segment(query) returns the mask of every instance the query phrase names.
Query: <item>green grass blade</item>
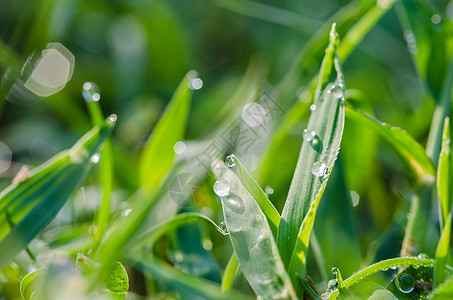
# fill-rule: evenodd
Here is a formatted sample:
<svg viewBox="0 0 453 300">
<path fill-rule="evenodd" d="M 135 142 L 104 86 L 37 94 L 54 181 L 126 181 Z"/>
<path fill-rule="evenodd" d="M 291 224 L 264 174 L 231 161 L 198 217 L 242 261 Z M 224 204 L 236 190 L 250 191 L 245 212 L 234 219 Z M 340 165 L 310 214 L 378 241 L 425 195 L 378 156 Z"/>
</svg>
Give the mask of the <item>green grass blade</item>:
<svg viewBox="0 0 453 300">
<path fill-rule="evenodd" d="M 233 252 L 225 268 L 222 279 L 221 285 L 221 289 L 222 293 L 224 293 L 230 290 L 239 271 L 239 264 L 238 260 L 237 255 Z"/>
<path fill-rule="evenodd" d="M 436 251 L 435 256 L 437 262 L 436 266 L 434 270 L 435 285 L 441 284 L 446 278 L 445 266 L 449 258 L 450 247 L 449 249 L 451 230 L 451 212 L 445 220 L 445 225 L 442 231 Z"/>
<path fill-rule="evenodd" d="M 213 164 L 213 171 L 216 178 L 224 180 L 230 185 L 230 193 L 221 199 L 225 221 L 234 250 L 238 257 L 239 264 L 242 271 L 256 295 L 264 298 L 273 297 L 276 299 L 295 299 L 294 291 L 279 254 L 268 222 L 264 214 L 255 200 L 249 193 L 242 184 L 238 176 L 222 162 L 217 160 Z"/>
<path fill-rule="evenodd" d="M 231 168 L 240 180 L 246 189 L 255 200 L 266 217 L 273 234 L 276 238 L 278 228 L 280 221 L 280 215 L 274 206 L 270 201 L 265 193 L 261 188 L 256 182 L 238 158 L 234 155 L 229 155 L 234 160 L 235 164 Z"/>
<path fill-rule="evenodd" d="M 193 75 L 189 72 L 181 82 L 178 87 L 160 119 L 156 125 L 142 154 L 139 166 L 139 177 L 141 186 L 144 188 L 145 194 L 149 195 L 154 192 L 162 183 L 172 165 L 175 154 L 173 148 L 175 143 L 183 139 L 185 134 L 187 120 L 189 112 L 192 92 L 189 86 Z"/>
<path fill-rule="evenodd" d="M 236 299 L 254 299 L 241 293 L 234 291 L 230 291 L 227 293 L 222 293 L 219 286 L 211 282 L 176 270 L 166 263 L 152 255 L 148 254 L 144 257 L 138 254 L 137 256 L 132 255 L 131 259 L 137 262 L 149 276 L 157 280 L 170 285 L 181 292 L 185 292 L 200 297 L 196 299 L 219 299 L 223 300 Z"/>
<path fill-rule="evenodd" d="M 291 11 L 278 8 L 263 4 L 255 1 L 239 0 L 218 0 L 218 4 L 225 9 L 251 17 L 263 20 L 267 22 L 272 22 L 276 24 L 282 25 L 311 34 L 317 27 L 321 25 L 318 19 L 317 19 Z"/>
<path fill-rule="evenodd" d="M 451 142 L 450 131 L 450 124 L 449 119 L 447 116 L 444 121 L 444 127 L 443 131 L 442 140 L 441 152 L 438 159 L 437 178 L 436 184 L 439 201 L 439 216 L 440 220 L 441 228 L 442 229 L 447 216 L 451 211 L 452 204 L 451 195 L 451 174 L 450 176 L 451 168 L 451 151 L 450 147 Z"/>
<path fill-rule="evenodd" d="M 20 293 L 23 299 L 26 300 L 30 300 L 36 297 L 40 293 L 39 288 L 42 284 L 43 279 L 43 275 L 45 275 L 45 269 L 38 269 L 38 270 L 31 272 L 24 276 L 20 284 Z"/>
<path fill-rule="evenodd" d="M 294 250 L 297 240 L 301 239 L 306 251 L 313 223 L 313 220 L 306 220 L 308 226 L 301 230 L 302 221 L 307 215 L 311 204 L 315 203 L 312 212 L 316 211 L 317 205 L 325 186 L 327 179 L 336 159 L 340 145 L 344 122 L 344 100 L 337 98 L 337 94 L 330 91 L 331 85 L 315 99 L 316 108 L 312 113 L 308 125 L 308 130 L 314 130 L 316 136 L 311 142 L 305 141 L 302 145 L 297 165 L 286 202 L 283 210 L 277 239 L 280 252 L 285 265 L 289 266 L 290 259 L 296 254 Z M 344 93 L 344 84 L 338 58 L 333 58 L 333 48 L 337 41 L 337 36 L 334 25 L 331 32 L 331 43 L 327 51 L 322 65 L 327 67 L 332 66 L 334 60 L 337 73 L 336 89 L 340 89 L 339 93 Z M 313 164 L 317 162 L 323 163 L 326 170 L 327 178 L 323 182 L 322 177 L 312 175 Z M 321 68 L 319 82 L 323 83 L 325 76 L 322 74 L 332 72 Z M 301 257 L 297 257 L 298 263 L 294 262 L 295 266 L 303 267 L 306 262 L 299 261 Z M 293 281 L 297 278 L 292 276 Z M 310 219 L 315 217 L 311 215 Z M 320 91 L 322 87 L 317 89 Z"/>
<path fill-rule="evenodd" d="M 351 276 L 344 281 L 344 285 L 347 289 L 370 276 L 379 272 L 387 270 L 391 268 L 404 267 L 411 265 L 423 266 L 428 267 L 433 267 L 436 263 L 434 260 L 415 257 L 405 257 L 401 258 L 395 258 L 384 260 L 367 267 Z M 337 289 L 331 293 L 328 299 L 335 299 L 339 294 L 339 290 Z"/>
<path fill-rule="evenodd" d="M 113 153 L 112 144 L 110 138 L 106 138 L 104 145 L 100 153 L 100 177 L 102 192 L 101 204 L 94 222 L 97 229 L 94 235 L 94 249 L 99 242 L 110 220 L 111 210 L 111 197 L 113 181 Z M 86 101 L 90 114 L 93 125 L 100 125 L 104 117 L 99 102 L 95 101 Z"/>
<path fill-rule="evenodd" d="M 378 120 L 371 116 L 353 107 L 347 102 L 346 109 L 346 118 L 364 125 L 372 129 L 387 142 L 391 145 L 403 162 L 410 170 L 413 178 L 418 182 L 428 183 L 429 184 L 434 182 L 435 174 L 434 167 L 429 157 L 425 153 L 424 148 L 411 136 L 405 131 L 400 128 L 391 126 Z"/>
<path fill-rule="evenodd" d="M 4 266 L 20 252 L 55 216 L 73 192 L 84 178 L 89 168 L 91 157 L 99 148 L 112 129 L 114 122 L 109 118 L 101 127 L 96 126 L 79 140 L 71 149 L 62 152 L 31 172 L 29 178 L 18 184 L 12 184 L 0 194 L 0 268 Z"/>
</svg>

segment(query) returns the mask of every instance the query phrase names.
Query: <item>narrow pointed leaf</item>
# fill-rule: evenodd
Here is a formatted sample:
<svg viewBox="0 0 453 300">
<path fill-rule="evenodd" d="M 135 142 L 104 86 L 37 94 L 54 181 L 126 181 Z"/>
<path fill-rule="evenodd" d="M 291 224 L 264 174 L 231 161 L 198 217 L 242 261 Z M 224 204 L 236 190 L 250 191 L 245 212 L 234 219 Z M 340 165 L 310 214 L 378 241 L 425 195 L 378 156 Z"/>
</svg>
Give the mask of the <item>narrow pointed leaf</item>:
<svg viewBox="0 0 453 300">
<path fill-rule="evenodd" d="M 401 128 L 397 127 L 391 126 L 376 119 L 371 116 L 364 113 L 347 103 L 346 108 L 346 117 L 372 129 L 387 142 L 396 152 L 411 172 L 413 178 L 418 182 L 428 183 L 429 184 L 434 182 L 435 172 L 432 162 L 426 154 L 424 149 L 414 138 Z"/>
<path fill-rule="evenodd" d="M 175 143 L 183 139 L 185 134 L 187 119 L 189 112 L 192 92 L 189 86 L 192 75 L 188 73 L 178 87 L 160 119 L 156 125 L 143 152 L 140 162 L 139 169 L 139 177 L 140 183 L 148 195 L 160 186 L 172 165 L 174 159 L 175 153 L 173 149 Z"/>
<path fill-rule="evenodd" d="M 439 201 L 439 209 L 440 223 L 443 224 L 451 210 L 452 205 L 451 196 L 451 152 L 450 146 L 451 148 L 450 125 L 449 119 L 447 116 L 444 121 L 444 127 L 443 131 L 442 140 L 441 152 L 438 159 L 437 178 L 436 184 Z"/>
<path fill-rule="evenodd" d="M 230 188 L 229 194 L 221 199 L 225 221 L 234 250 L 237 256 L 242 271 L 256 295 L 266 298 L 272 295 L 273 299 L 295 299 L 295 294 L 289 278 L 286 272 L 281 259 L 267 219 L 255 200 L 243 186 L 238 176 L 222 162 L 216 160 L 213 165 L 213 171 L 216 178 L 224 180 L 229 184 Z"/>
<path fill-rule="evenodd" d="M 278 234 L 278 246 L 284 262 L 288 267 L 292 256 L 297 254 L 299 263 L 295 264 L 301 267 L 306 265 L 301 256 L 305 255 L 313 223 L 314 215 L 305 221 L 307 226 L 301 231 L 302 222 L 309 211 L 311 203 L 316 203 L 311 212 L 315 212 L 329 175 L 331 171 L 338 154 L 344 125 L 344 103 L 343 98 L 344 84 L 338 58 L 333 59 L 337 40 L 337 36 L 334 25 L 331 32 L 331 41 L 322 64 L 315 101 L 316 108 L 312 113 L 309 120 L 307 130 L 313 130 L 315 134 L 312 140 L 303 142 L 297 165 L 286 202 L 282 214 Z M 338 76 L 336 82 L 329 84 L 324 89 L 324 83 L 334 64 Z M 294 250 L 296 243 L 300 239 L 305 248 L 296 254 Z M 313 170 L 316 166 L 321 169 Z M 318 175 L 313 175 L 312 170 Z M 293 281 L 297 278 L 292 276 Z M 325 173 L 327 177 L 323 179 Z"/>
<path fill-rule="evenodd" d="M 18 184 L 13 184 L 6 188 L 0 195 L 0 269 L 12 259 L 54 218 L 73 192 L 84 178 L 89 168 L 91 156 L 96 153 L 104 140 L 109 134 L 114 123 L 109 119 L 100 127 L 96 126 L 79 140 L 71 149 L 61 152 L 31 172 L 30 176 L 24 181 Z"/>
</svg>

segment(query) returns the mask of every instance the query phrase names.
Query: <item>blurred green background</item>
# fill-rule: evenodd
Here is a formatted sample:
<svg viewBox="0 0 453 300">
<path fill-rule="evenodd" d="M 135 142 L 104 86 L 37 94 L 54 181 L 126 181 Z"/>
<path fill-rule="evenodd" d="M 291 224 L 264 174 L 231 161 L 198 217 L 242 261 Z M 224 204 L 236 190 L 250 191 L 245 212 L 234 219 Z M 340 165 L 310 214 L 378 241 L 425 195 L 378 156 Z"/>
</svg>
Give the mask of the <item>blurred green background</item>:
<svg viewBox="0 0 453 300">
<path fill-rule="evenodd" d="M 11 168 L 0 174 L 2 186 L 6 186 L 22 164 L 36 166 L 70 145 L 91 126 L 81 92 L 84 81 L 95 81 L 101 89 L 101 105 L 105 114 L 116 113 L 119 120 L 113 136 L 115 159 L 115 191 L 129 195 L 137 185 L 137 157 L 153 127 L 178 84 L 189 70 L 196 70 L 203 81 L 203 87 L 194 93 L 186 137 L 187 141 L 200 139 L 225 116 L 218 114 L 228 103 L 247 72 L 256 72 L 271 86 L 276 86 L 294 66 L 298 82 L 277 98 L 286 112 L 295 103 L 319 68 L 327 41 L 327 34 L 317 50 L 301 59 L 307 68 L 299 70 L 293 59 L 319 28 L 343 7 L 366 7 L 376 1 L 292 0 L 283 1 L 191 0 L 114 0 L 110 1 L 48 0 L 0 0 L 0 43 L 17 57 L 7 62 L 21 67 L 33 52 L 40 53 L 48 43 L 61 43 L 71 51 L 75 58 L 74 74 L 64 89 L 50 97 L 38 99 L 27 105 L 1 99 L 0 140 L 12 150 Z M 351 200 L 350 191 L 355 202 L 351 210 L 360 241 L 361 255 L 372 260 L 398 255 L 410 198 L 410 182 L 400 161 L 391 149 L 371 131 L 353 122 L 346 122 L 341 152 L 342 169 L 345 175 L 329 183 L 325 197 Z M 425 146 L 435 102 L 417 75 L 396 10 L 392 8 L 370 31 L 344 64 L 345 79 L 356 105 L 380 120 L 404 129 Z M 276 157 L 271 176 L 259 179 L 261 187 L 269 185 L 276 191 L 270 197 L 280 211 L 283 207 L 302 141 L 301 131 L 308 120 L 308 113 L 298 123 L 281 156 Z M 443 17 L 440 24 L 432 23 L 433 30 L 442 30 L 444 20 L 453 21 L 453 0 L 425 1 L 433 12 Z M 328 243 L 329 230 L 322 225 L 342 219 L 323 219 L 333 208 L 327 205 L 321 209 L 317 230 L 320 244 Z M 220 242 L 213 247 L 224 264 L 231 247 Z M 219 207 L 207 184 L 208 204 L 219 215 Z M 382 249 L 372 246 L 382 237 L 389 237 L 390 244 L 377 243 Z M 0 67 L 0 76 L 4 76 L 8 64 Z M 339 27 L 340 41 L 347 28 Z M 86 183 L 96 182 L 96 175 L 92 175 Z M 194 209 L 202 211 L 204 202 Z M 231 116 L 237 107 L 227 111 Z M 345 273 L 350 273 L 358 266 L 354 266 Z"/>
</svg>

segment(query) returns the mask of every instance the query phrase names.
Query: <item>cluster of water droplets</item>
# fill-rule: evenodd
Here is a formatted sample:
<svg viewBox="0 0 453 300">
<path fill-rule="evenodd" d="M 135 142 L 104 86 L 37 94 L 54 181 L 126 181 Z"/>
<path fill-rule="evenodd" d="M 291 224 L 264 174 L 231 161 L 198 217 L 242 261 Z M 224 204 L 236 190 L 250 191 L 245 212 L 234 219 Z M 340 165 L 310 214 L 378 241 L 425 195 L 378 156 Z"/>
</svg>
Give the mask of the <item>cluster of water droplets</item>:
<svg viewBox="0 0 453 300">
<path fill-rule="evenodd" d="M 332 95 L 336 100 L 344 100 L 344 88 L 342 84 L 340 83 L 338 84 L 332 84 L 328 90 L 327 89 L 327 93 Z"/>
<path fill-rule="evenodd" d="M 198 90 L 202 88 L 203 84 L 203 83 L 202 79 L 198 77 L 198 72 L 194 71 L 196 70 L 190 70 L 188 74 L 189 82 L 188 84 L 190 89 L 194 90 Z"/>
</svg>

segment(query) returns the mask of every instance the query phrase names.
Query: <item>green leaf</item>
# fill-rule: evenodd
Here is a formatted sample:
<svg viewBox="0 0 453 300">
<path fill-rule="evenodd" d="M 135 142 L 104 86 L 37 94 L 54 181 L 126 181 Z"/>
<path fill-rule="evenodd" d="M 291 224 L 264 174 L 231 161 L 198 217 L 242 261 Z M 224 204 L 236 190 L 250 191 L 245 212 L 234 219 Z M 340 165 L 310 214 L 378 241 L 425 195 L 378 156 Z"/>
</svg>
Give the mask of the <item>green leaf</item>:
<svg viewBox="0 0 453 300">
<path fill-rule="evenodd" d="M 42 285 L 45 275 L 45 269 L 40 269 L 35 271 L 34 271 L 25 275 L 20 284 L 20 292 L 23 299 L 28 300 L 34 299 L 38 299 L 41 297 L 37 296 L 40 292 L 39 291 L 39 290 Z"/>
<path fill-rule="evenodd" d="M 346 118 L 367 126 L 372 129 L 384 139 L 394 150 L 411 172 L 412 176 L 417 182 L 430 184 L 434 182 L 435 174 L 434 166 L 429 158 L 426 154 L 424 149 L 414 138 L 401 128 L 388 125 L 361 111 L 355 108 L 349 103 L 346 104 Z"/>
<path fill-rule="evenodd" d="M 196 295 L 197 299 L 217 299 L 221 300 L 238 299 L 252 299 L 252 298 L 235 291 L 230 291 L 226 293 L 222 293 L 219 286 L 211 282 L 176 270 L 166 263 L 151 254 L 146 254 L 144 257 L 136 253 L 132 253 L 131 258 L 139 264 L 147 275 L 161 282 L 168 284 L 181 292 L 190 293 Z"/>
<path fill-rule="evenodd" d="M 55 216 L 84 178 L 89 168 L 91 156 L 98 151 L 100 146 L 112 129 L 114 122 L 110 117 L 101 127 L 97 126 L 82 137 L 71 149 L 61 152 L 31 172 L 28 178 L 18 184 L 12 184 L 0 194 L 0 268 L 4 266 L 20 252 Z"/>
<path fill-rule="evenodd" d="M 234 250 L 237 255 L 241 269 L 257 296 L 265 298 L 272 297 L 275 299 L 295 299 L 295 294 L 289 278 L 286 272 L 281 259 L 267 219 L 254 198 L 250 194 L 242 184 L 240 178 L 222 162 L 217 160 L 213 164 L 213 170 L 214 174 L 218 180 L 225 180 L 230 187 L 230 193 L 221 199 L 225 221 Z"/>
<path fill-rule="evenodd" d="M 308 130 L 313 130 L 316 134 L 312 141 L 304 141 L 286 202 L 283 210 L 277 239 L 280 252 L 285 265 L 289 266 L 291 260 L 290 275 L 294 283 L 297 277 L 296 270 L 304 279 L 306 253 L 317 208 L 329 176 L 338 155 L 344 123 L 344 84 L 339 59 L 334 54 L 337 42 L 337 35 L 335 31 L 335 26 L 332 26 L 331 41 L 322 64 L 315 102 L 316 108 L 313 112 L 308 123 Z M 337 73 L 337 80 L 321 92 L 333 64 Z M 326 175 L 317 176 L 313 175 L 312 170 L 315 163 L 322 164 Z"/>
<path fill-rule="evenodd" d="M 105 279 L 108 289 L 113 292 L 118 293 L 127 293 L 127 292 L 129 288 L 129 281 L 127 273 L 123 265 L 119 262 L 114 262 L 109 268 L 106 274 L 105 275 Z"/>
<path fill-rule="evenodd" d="M 172 166 L 175 154 L 173 148 L 176 142 L 180 141 L 184 138 L 189 111 L 192 92 L 189 86 L 193 76 L 190 71 L 181 82 L 171 99 L 158 123 L 155 126 L 141 157 L 139 167 L 139 171 L 140 185 L 144 188 L 145 194 L 149 195 L 154 192 L 162 184 L 163 180 Z"/>
<path fill-rule="evenodd" d="M 451 164 L 451 149 L 450 124 L 449 119 L 447 116 L 444 121 L 444 125 L 443 130 L 441 151 L 438 159 L 437 178 L 436 184 L 439 201 L 439 213 L 441 228 L 443 228 L 443 224 L 446 220 L 447 216 L 451 211 L 452 204 L 451 195 L 451 178 L 450 174 L 452 165 Z"/>
<path fill-rule="evenodd" d="M 446 264 L 449 257 L 450 247 L 449 248 L 450 243 L 451 225 L 451 219 L 452 217 L 450 212 L 445 221 L 444 227 L 442 231 L 436 251 L 435 256 L 437 263 L 434 272 L 435 284 L 437 285 L 441 283 L 445 280 L 446 276 L 445 269 Z"/>
<path fill-rule="evenodd" d="M 224 293 L 229 290 L 230 290 L 239 271 L 239 264 L 238 259 L 236 253 L 233 252 L 225 268 L 222 279 L 221 286 L 222 293 Z"/>
</svg>

